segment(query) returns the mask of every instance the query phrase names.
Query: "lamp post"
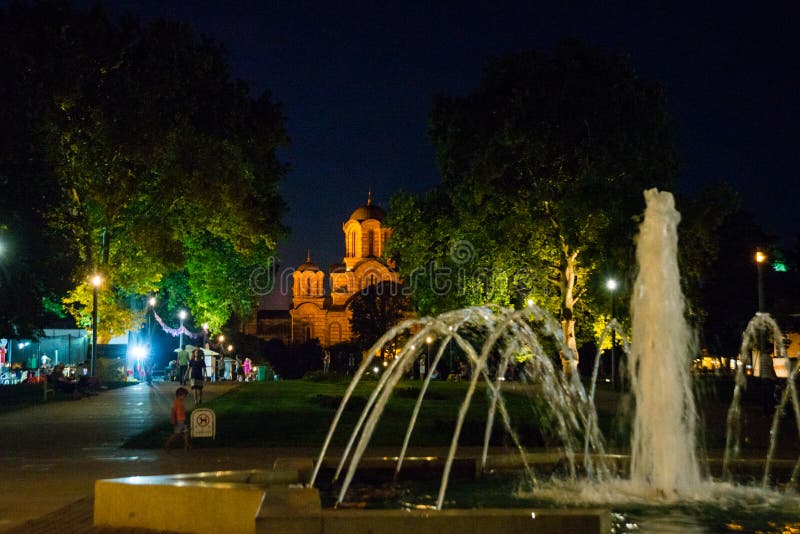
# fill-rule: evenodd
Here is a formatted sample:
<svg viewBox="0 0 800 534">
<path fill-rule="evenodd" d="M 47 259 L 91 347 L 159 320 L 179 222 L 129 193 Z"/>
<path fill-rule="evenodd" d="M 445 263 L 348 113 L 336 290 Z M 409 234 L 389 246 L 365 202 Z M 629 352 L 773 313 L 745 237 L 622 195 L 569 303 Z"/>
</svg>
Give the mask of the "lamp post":
<svg viewBox="0 0 800 534">
<path fill-rule="evenodd" d="M 152 296 L 148 300 L 149 312 L 153 312 L 148 314 L 148 346 L 152 345 L 152 318 L 153 318 L 152 313 L 154 313 L 154 309 L 156 302 L 156 297 Z"/>
<path fill-rule="evenodd" d="M 223 344 L 225 337 L 221 333 L 218 337 L 219 348 L 220 356 L 223 362 L 223 377 L 225 374 L 225 353 Z M 235 367 L 231 366 L 231 376 Z"/>
<path fill-rule="evenodd" d="M 612 327 L 611 334 L 611 374 L 612 388 L 616 390 L 616 359 L 615 355 L 616 333 L 615 329 Z M 611 297 L 611 319 L 614 320 L 615 312 L 615 292 L 618 286 L 617 281 L 611 277 L 606 283 L 606 287 L 610 293 Z"/>
<path fill-rule="evenodd" d="M 208 338 L 209 324 L 206 322 L 202 324 L 202 326 L 204 335 L 203 340 L 203 348 L 206 348 L 206 345 L 208 341 Z"/>
<path fill-rule="evenodd" d="M 772 378 L 774 375 L 774 369 L 770 360 L 766 354 L 766 341 L 764 332 L 761 329 L 758 334 L 758 344 L 759 360 L 758 373 L 761 378 Z M 764 293 L 763 272 L 763 265 L 767 260 L 766 254 L 757 249 L 755 253 L 755 258 L 757 269 L 757 280 L 758 312 L 763 314 L 766 310 Z"/>
<path fill-rule="evenodd" d="M 430 346 L 433 341 L 433 339 L 431 336 L 427 336 L 426 339 L 426 370 L 429 375 L 432 371 L 430 368 Z"/>
<path fill-rule="evenodd" d="M 767 258 L 763 251 L 757 250 L 755 254 L 755 259 L 757 267 L 757 274 L 758 306 L 758 312 L 765 312 L 763 279 L 763 270 L 762 265 L 766 262 Z"/>
<path fill-rule="evenodd" d="M 180 329 L 179 348 L 182 349 L 183 347 L 183 340 L 184 320 L 185 320 L 187 316 L 187 312 L 184 310 L 180 310 L 178 315 L 180 320 Z"/>
<path fill-rule="evenodd" d="M 96 356 L 97 334 L 98 310 L 98 291 L 99 287 L 102 283 L 102 276 L 95 274 L 92 279 L 93 291 L 92 324 L 92 344 L 90 366 L 90 376 L 94 376 L 95 360 Z"/>
</svg>

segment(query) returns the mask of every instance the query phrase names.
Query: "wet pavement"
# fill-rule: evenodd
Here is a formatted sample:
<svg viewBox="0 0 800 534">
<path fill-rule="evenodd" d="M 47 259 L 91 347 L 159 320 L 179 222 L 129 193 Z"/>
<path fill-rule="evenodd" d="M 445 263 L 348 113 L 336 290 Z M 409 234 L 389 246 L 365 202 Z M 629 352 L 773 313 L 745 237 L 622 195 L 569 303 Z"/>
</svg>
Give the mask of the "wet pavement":
<svg viewBox="0 0 800 534">
<path fill-rule="evenodd" d="M 102 392 L 98 395 L 74 401 L 54 402 L 0 414 L 0 532 L 14 529 L 21 532 L 30 529 L 26 521 L 46 516 L 52 518 L 64 515 L 65 524 L 56 531 L 90 532 L 88 524 L 71 530 L 68 510 L 80 503 L 91 503 L 95 479 L 142 475 L 218 470 L 270 467 L 276 457 L 315 453 L 317 449 L 307 451 L 271 449 L 233 449 L 201 448 L 189 450 L 134 450 L 120 448 L 125 440 L 156 424 L 168 420 L 170 407 L 177 384 L 173 383 L 154 383 L 153 385 L 139 384 Z M 218 382 L 206 385 L 204 399 L 208 401 L 236 387 L 235 383 Z M 187 409 L 193 408 L 193 401 L 187 397 Z"/>
</svg>

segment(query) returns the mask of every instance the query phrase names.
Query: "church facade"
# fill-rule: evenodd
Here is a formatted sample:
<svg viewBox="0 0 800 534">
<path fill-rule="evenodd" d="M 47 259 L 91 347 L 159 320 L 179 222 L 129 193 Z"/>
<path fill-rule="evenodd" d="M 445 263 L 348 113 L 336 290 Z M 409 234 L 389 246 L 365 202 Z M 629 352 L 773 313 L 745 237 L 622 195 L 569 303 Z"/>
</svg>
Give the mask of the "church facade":
<svg viewBox="0 0 800 534">
<path fill-rule="evenodd" d="M 322 346 L 326 347 L 349 341 L 353 338 L 350 326 L 351 311 L 349 305 L 355 295 L 372 285 L 387 281 L 398 283 L 399 279 L 391 263 L 381 260 L 392 229 L 383 226 L 382 222 L 386 214 L 385 210 L 371 202 L 369 197 L 367 204 L 356 209 L 342 226 L 345 242 L 345 255 L 342 262 L 331 266 L 327 274 L 308 257 L 292 274 L 292 300 L 288 315 L 282 310 L 259 310 L 255 323 L 248 326 L 245 332 L 267 338 L 278 338 L 286 342 L 303 342 L 317 339 Z"/>
</svg>

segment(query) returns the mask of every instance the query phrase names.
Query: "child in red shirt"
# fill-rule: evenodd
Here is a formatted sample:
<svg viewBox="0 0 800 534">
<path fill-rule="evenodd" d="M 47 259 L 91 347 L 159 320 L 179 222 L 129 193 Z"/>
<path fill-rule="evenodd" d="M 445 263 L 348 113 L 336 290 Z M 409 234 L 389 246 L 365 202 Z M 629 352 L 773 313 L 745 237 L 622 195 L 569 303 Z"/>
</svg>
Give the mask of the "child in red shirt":
<svg viewBox="0 0 800 534">
<path fill-rule="evenodd" d="M 188 390 L 180 386 L 176 391 L 176 397 L 172 404 L 171 413 L 171 422 L 174 426 L 174 433 L 169 437 L 164 445 L 165 449 L 169 450 L 175 440 L 182 436 L 184 443 L 184 449 L 189 450 L 189 442 L 186 421 L 186 412 L 184 404 L 184 399 L 188 394 Z"/>
</svg>

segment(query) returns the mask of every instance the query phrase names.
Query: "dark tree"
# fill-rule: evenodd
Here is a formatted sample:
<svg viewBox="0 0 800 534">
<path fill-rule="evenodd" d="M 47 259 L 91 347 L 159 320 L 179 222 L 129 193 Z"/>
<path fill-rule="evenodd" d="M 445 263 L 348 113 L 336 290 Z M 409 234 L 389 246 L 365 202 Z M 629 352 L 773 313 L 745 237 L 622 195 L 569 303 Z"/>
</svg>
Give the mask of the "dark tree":
<svg viewBox="0 0 800 534">
<path fill-rule="evenodd" d="M 737 211 L 726 218 L 717 231 L 717 240 L 719 244 L 719 253 L 702 292 L 702 305 L 707 315 L 703 330 L 704 343 L 712 354 L 730 356 L 738 354 L 744 329 L 758 309 L 757 270 L 754 255 L 757 247 L 770 253 L 774 240 L 767 236 L 753 220 L 752 215 L 743 211 Z M 768 270 L 764 273 L 771 278 L 768 283 L 772 278 Z M 779 290 L 771 286 L 770 291 Z"/>
<path fill-rule="evenodd" d="M 349 307 L 352 312 L 351 329 L 357 344 L 364 350 L 368 349 L 386 332 L 407 316 L 410 306 L 409 298 L 404 294 L 402 286 L 390 281 L 384 281 L 367 287 L 354 295 L 350 300 Z M 385 351 L 381 356 L 386 357 Z"/>
<path fill-rule="evenodd" d="M 625 58 L 570 42 L 559 44 L 550 56 L 531 51 L 499 59 L 488 66 L 478 89 L 467 97 L 437 97 L 430 118 L 430 130 L 443 180 L 442 188 L 426 199 L 400 198 L 395 202 L 387 223 L 394 227 L 391 248 L 406 278 L 430 265 L 455 266 L 467 275 L 458 287 L 463 303 L 520 304 L 531 297 L 560 316 L 565 341 L 574 350 L 577 345 L 575 324 L 582 307 L 591 312 L 593 277 L 600 265 L 628 257 L 635 226 L 631 220 L 643 211 L 643 189 L 671 187 L 677 168 L 670 122 L 661 88 L 638 77 Z M 438 301 L 441 293 L 426 291 L 432 285 L 427 281 L 420 304 L 429 305 Z M 466 243 L 472 264 L 463 263 L 466 258 L 453 252 Z"/>
<path fill-rule="evenodd" d="M 158 289 L 164 278 L 175 272 L 185 272 L 190 293 L 189 305 L 196 319 L 218 328 L 233 313 L 247 313 L 252 296 L 246 278 L 255 266 L 265 266 L 285 228 L 279 223 L 285 207 L 276 189 L 287 168 L 277 160 L 276 149 L 287 141 L 281 112 L 268 93 L 252 98 L 245 83 L 230 78 L 226 55 L 220 44 L 196 36 L 189 26 L 163 20 L 142 26 L 130 16 L 113 23 L 100 9 L 82 12 L 61 1 L 30 5 L 14 4 L 0 14 L 0 34 L 3 46 L 0 115 L 17 130 L 3 136 L 0 171 L 3 181 L 24 189 L 26 181 L 33 180 L 32 194 L 46 193 L 26 204 L 39 204 L 43 223 L 40 232 L 58 234 L 75 268 L 60 272 L 74 287 L 65 302 L 70 312 L 84 322 L 91 290 L 86 281 L 93 269 L 103 272 L 103 329 L 110 325 L 134 327 L 139 316 L 127 307 L 133 297 Z"/>
</svg>

